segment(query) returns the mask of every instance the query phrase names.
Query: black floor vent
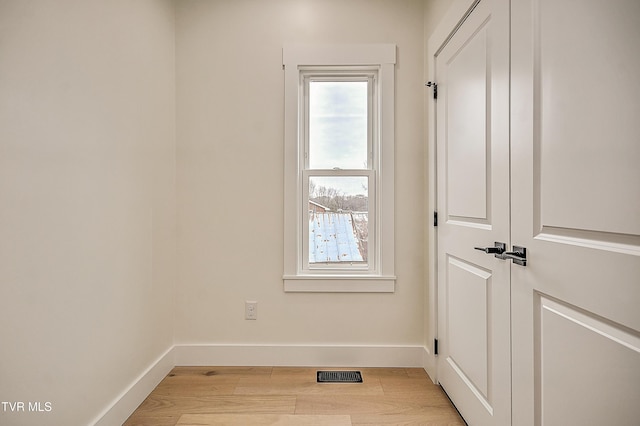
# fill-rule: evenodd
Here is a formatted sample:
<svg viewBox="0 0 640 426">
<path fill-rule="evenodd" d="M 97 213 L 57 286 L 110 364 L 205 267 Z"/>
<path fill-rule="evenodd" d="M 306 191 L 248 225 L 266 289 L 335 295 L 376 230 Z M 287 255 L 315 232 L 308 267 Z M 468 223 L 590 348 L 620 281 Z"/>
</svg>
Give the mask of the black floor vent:
<svg viewBox="0 0 640 426">
<path fill-rule="evenodd" d="M 362 376 L 360 371 L 317 371 L 317 383 L 362 383 L 363 381 Z"/>
</svg>

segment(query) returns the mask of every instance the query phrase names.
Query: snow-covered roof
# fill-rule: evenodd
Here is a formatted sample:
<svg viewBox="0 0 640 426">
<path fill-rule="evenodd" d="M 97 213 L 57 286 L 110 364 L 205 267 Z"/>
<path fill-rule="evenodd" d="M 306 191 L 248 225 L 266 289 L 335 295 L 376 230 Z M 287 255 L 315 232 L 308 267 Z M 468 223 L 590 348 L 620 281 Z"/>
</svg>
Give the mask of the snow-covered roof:
<svg viewBox="0 0 640 426">
<path fill-rule="evenodd" d="M 311 200 L 309 200 L 309 204 L 311 204 L 315 206 L 319 207 L 325 210 L 330 210 L 327 207 L 320 204 Z"/>
<path fill-rule="evenodd" d="M 354 224 L 354 219 L 351 213 L 330 212 L 312 214 L 309 218 L 309 263 L 338 262 L 363 262 L 364 260 L 359 247 L 359 241 L 357 233 L 357 228 Z M 362 226 L 362 221 L 366 221 L 366 214 L 358 213 L 358 226 Z"/>
</svg>

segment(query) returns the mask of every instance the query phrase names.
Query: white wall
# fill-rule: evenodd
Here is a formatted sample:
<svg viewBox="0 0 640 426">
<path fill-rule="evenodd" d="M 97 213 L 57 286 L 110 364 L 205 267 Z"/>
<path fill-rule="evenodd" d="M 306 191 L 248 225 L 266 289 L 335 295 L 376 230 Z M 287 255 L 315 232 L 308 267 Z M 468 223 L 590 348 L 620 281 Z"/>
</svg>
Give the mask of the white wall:
<svg viewBox="0 0 640 426">
<path fill-rule="evenodd" d="M 173 287 L 175 280 L 175 96 L 174 15 L 172 2 L 155 0 L 82 1 L 62 0 L 54 1 L 0 0 L 0 402 L 51 402 L 51 412 L 9 414 L 0 405 L 0 425 L 87 425 L 172 345 Z"/>
<path fill-rule="evenodd" d="M 185 0 L 176 3 L 178 164 L 179 270 L 175 337 L 177 344 L 352 345 L 423 345 L 424 335 L 424 180 L 423 103 L 424 17 L 422 0 L 331 0 L 209 1 Z M 283 78 L 281 50 L 284 43 L 397 43 L 398 51 L 396 82 L 396 257 L 397 291 L 393 294 L 285 294 L 282 289 L 283 259 Z M 258 300 L 258 321 L 244 321 L 244 300 Z"/>
</svg>

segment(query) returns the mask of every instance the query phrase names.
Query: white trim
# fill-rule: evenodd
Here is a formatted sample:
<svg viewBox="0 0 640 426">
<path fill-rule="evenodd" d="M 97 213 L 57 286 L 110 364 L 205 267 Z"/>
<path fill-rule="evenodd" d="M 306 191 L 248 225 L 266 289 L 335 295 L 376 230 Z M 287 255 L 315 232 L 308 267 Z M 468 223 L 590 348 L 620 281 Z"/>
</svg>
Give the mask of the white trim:
<svg viewBox="0 0 640 426">
<path fill-rule="evenodd" d="M 477 4 L 481 0 L 454 0 L 454 1 L 447 11 L 445 15 L 431 35 L 428 41 L 428 49 L 429 57 L 436 55 L 459 25 L 462 21 Z M 430 77 L 434 77 L 433 61 L 428 72 Z"/>
<path fill-rule="evenodd" d="M 433 383 L 437 384 L 435 373 L 436 372 L 435 367 L 434 361 L 435 357 L 431 353 L 430 349 L 425 345 L 422 352 L 422 366 L 425 371 L 430 378 Z"/>
<path fill-rule="evenodd" d="M 427 308 L 430 326 L 427 332 L 427 346 L 433 345 L 433 341 L 438 335 L 438 323 L 437 262 L 437 228 L 433 227 L 432 216 L 433 212 L 437 211 L 436 148 L 436 120 L 435 102 L 429 92 L 426 108 L 428 128 L 428 140 L 427 144 L 428 160 L 428 213 L 427 218 L 429 222 L 427 243 L 428 247 L 428 286 L 429 302 Z M 435 73 L 435 56 L 470 10 L 474 7 L 478 0 L 455 0 L 428 40 L 427 55 L 428 64 L 427 80 L 438 82 Z M 434 382 L 437 382 L 437 357 L 427 350 L 424 363 L 425 369 Z"/>
<path fill-rule="evenodd" d="M 353 65 L 396 64 L 396 44 L 342 44 L 314 45 L 290 44 L 284 46 L 283 53 L 283 64 L 294 66 Z"/>
<path fill-rule="evenodd" d="M 379 152 L 373 152 L 377 171 L 375 211 L 370 212 L 375 219 L 374 228 L 376 251 L 369 256 L 376 256 L 370 264 L 375 267 L 367 272 L 368 277 L 382 279 L 395 275 L 394 193 L 395 83 L 396 46 L 392 44 L 364 44 L 360 45 L 288 45 L 283 48 L 283 64 L 285 71 L 284 176 L 284 278 L 286 291 L 345 291 L 334 289 L 342 284 L 351 292 L 369 292 L 370 285 L 354 286 L 348 283 L 338 274 L 332 278 L 334 286 L 316 286 L 312 289 L 298 290 L 311 282 L 301 277 L 305 263 L 302 254 L 304 220 L 300 216 L 300 207 L 304 201 L 300 177 L 303 161 L 300 139 L 304 137 L 301 133 L 299 123 L 299 106 L 301 101 L 300 74 L 304 67 L 343 66 L 377 66 L 379 90 L 378 94 L 379 116 L 378 128 L 380 140 L 378 148 Z M 290 276 L 294 281 L 286 283 Z"/>
<path fill-rule="evenodd" d="M 124 423 L 127 419 L 155 388 L 166 376 L 172 369 L 175 365 L 173 354 L 174 347 L 172 346 L 142 373 L 117 397 L 89 424 L 96 426 L 110 426 Z"/>
<path fill-rule="evenodd" d="M 306 367 L 391 367 L 419 368 L 423 366 L 424 346 L 364 346 L 352 345 L 348 346 L 336 345 L 263 345 L 221 344 L 213 345 L 185 344 L 175 346 L 174 350 L 176 365 L 181 366 L 273 366 Z"/>
<path fill-rule="evenodd" d="M 297 275 L 293 276 L 284 276 L 284 292 L 349 292 L 394 293 L 396 276 L 349 276 L 345 275 L 331 276 L 311 275 L 307 276 L 303 275 Z"/>
</svg>

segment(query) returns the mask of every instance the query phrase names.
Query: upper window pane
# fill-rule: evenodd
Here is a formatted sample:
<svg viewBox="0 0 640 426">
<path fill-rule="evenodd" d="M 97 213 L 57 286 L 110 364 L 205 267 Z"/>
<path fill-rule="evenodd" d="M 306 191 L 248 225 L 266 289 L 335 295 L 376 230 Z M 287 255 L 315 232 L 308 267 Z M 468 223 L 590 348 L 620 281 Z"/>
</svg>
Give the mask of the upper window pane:
<svg viewBox="0 0 640 426">
<path fill-rule="evenodd" d="M 309 169 L 368 169 L 368 81 L 309 81 Z"/>
</svg>

